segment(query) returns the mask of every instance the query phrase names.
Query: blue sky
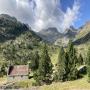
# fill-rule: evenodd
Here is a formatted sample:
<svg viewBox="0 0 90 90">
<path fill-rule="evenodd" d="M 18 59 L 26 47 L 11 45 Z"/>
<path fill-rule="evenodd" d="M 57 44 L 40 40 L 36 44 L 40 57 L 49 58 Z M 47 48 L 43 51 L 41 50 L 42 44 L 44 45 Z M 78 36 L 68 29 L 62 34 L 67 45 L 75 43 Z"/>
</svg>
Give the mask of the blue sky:
<svg viewBox="0 0 90 90">
<path fill-rule="evenodd" d="M 90 21 L 90 0 L 81 0 L 81 5 L 80 12 L 81 14 L 79 22 L 78 20 L 76 26 L 80 26 L 84 24 L 88 21 Z"/>
<path fill-rule="evenodd" d="M 80 5 L 79 16 L 78 20 L 76 20 L 75 24 L 75 28 L 76 26 L 77 28 L 82 26 L 83 25 L 88 21 L 90 21 L 90 0 L 79 0 Z M 74 1 L 75 0 L 61 0 L 61 6 L 63 11 L 66 12 L 67 8 L 68 7 L 72 8 Z"/>
<path fill-rule="evenodd" d="M 88 21 L 90 20 L 90 0 L 0 0 L 0 14 L 8 14 L 17 18 L 19 21 L 29 24 L 32 29 L 37 32 L 46 28 L 52 27 L 56 27 L 60 33 L 61 32 L 65 31 L 65 29 L 66 29 L 73 25 L 74 26 L 77 28 L 83 25 Z"/>
</svg>

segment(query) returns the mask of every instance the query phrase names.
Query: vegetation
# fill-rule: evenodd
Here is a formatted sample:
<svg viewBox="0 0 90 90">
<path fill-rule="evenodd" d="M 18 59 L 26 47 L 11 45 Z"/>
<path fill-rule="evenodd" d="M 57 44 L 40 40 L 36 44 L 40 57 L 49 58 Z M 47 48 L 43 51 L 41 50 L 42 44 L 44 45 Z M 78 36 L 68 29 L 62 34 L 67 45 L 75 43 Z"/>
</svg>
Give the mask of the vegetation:
<svg viewBox="0 0 90 90">
<path fill-rule="evenodd" d="M 0 15 L 0 56 L 1 66 L 4 61 L 7 65 L 8 66 L 10 64 L 15 64 L 13 65 L 18 64 L 18 65 L 21 64 L 27 64 L 28 61 L 29 63 L 32 59 L 32 54 L 36 52 L 37 51 L 39 51 L 42 46 L 43 41 L 42 40 L 38 35 L 37 37 L 37 34 L 31 30 L 31 28 L 26 24 L 20 22 L 15 18 L 5 14 L 1 14 L 3 15 Z"/>
<path fill-rule="evenodd" d="M 75 49 L 71 41 L 70 41 L 68 45 L 67 51 L 65 53 L 64 50 L 61 46 L 58 58 L 57 69 L 57 74 L 56 75 L 58 80 L 63 81 L 74 80 L 78 78 L 78 72 L 76 67 L 78 62 L 78 61 Z"/>
<path fill-rule="evenodd" d="M 50 57 L 49 57 L 47 48 L 46 44 L 45 44 L 42 51 L 41 58 L 39 62 L 39 67 L 36 73 L 35 72 L 35 76 L 36 84 L 37 84 L 41 85 L 45 83 L 48 84 L 46 83 L 50 83 L 52 71 L 52 65 Z"/>
<path fill-rule="evenodd" d="M 87 82 L 87 77 L 85 76 L 84 78 L 72 81 L 65 82 L 61 83 L 59 82 L 55 82 L 50 85 L 46 85 L 39 87 L 39 90 L 89 90 L 90 88 L 90 83 Z"/>
<path fill-rule="evenodd" d="M 73 41 L 69 41 L 68 48 L 67 49 L 68 61 L 69 59 L 68 64 L 68 71 L 67 76 L 68 74 L 68 80 L 72 80 L 77 79 L 77 70 L 76 66 L 78 62 L 77 58 L 76 51 L 72 42 Z"/>
<path fill-rule="evenodd" d="M 78 80 L 77 80 L 79 77 L 79 69 L 80 70 L 84 67 L 81 67 L 82 66 L 87 64 L 87 68 L 88 80 L 89 83 L 90 81 L 90 48 L 88 49 L 88 53 L 86 57 L 87 50 L 84 51 L 82 47 L 81 49 L 81 46 L 74 46 L 71 40 L 68 45 L 68 46 L 64 48 L 62 47 L 54 46 L 50 44 L 44 44 L 45 42 L 38 36 L 34 33 L 28 25 L 21 23 L 14 18 L 5 15 L 3 18 L 5 19 L 0 18 L 0 75 L 2 78 L 5 74 L 6 76 L 6 72 L 8 65 L 24 65 L 30 63 L 30 69 L 31 69 L 33 74 L 32 78 L 29 80 L 25 82 L 19 82 L 15 85 L 18 86 L 19 84 L 19 86 L 24 88 L 24 86 L 26 87 L 30 87 L 28 86 L 30 83 L 31 87 L 33 85 L 44 85 L 40 87 L 43 90 L 47 90 L 50 88 L 46 84 L 51 84 L 50 87 L 51 89 L 56 90 L 54 89 L 63 90 L 63 89 L 58 86 L 61 86 L 63 82 L 63 85 L 64 83 L 66 88 L 64 90 L 68 90 L 69 89 L 68 85 L 69 86 L 73 85 L 70 88 L 73 89 L 72 87 L 73 87 L 75 83 L 75 89 L 78 85 L 79 88 L 78 83 L 80 86 L 80 82 L 84 87 L 87 87 L 83 85 L 88 82 L 83 80 L 86 80 L 86 76 L 85 79 Z M 55 82 L 55 81 L 58 81 L 56 85 Z M 90 43 L 87 43 L 89 47 Z M 32 81 L 30 80 L 33 79 L 35 79 Z M 77 81 L 72 81 L 72 80 L 76 80 Z M 34 81 L 34 84 L 31 83 Z M 87 48 L 86 46 L 83 48 Z M 58 51 L 59 49 L 59 53 L 58 55 Z M 80 69 L 77 68 L 79 67 L 81 68 Z M 84 84 L 81 83 L 84 82 Z M 89 86 L 89 85 L 90 84 L 86 85 Z M 82 88 L 81 85 L 80 88 Z M 43 88 L 44 86 L 45 88 L 45 89 Z M 55 87 L 54 85 L 55 83 Z M 86 60 L 88 61 L 85 61 Z"/>
<path fill-rule="evenodd" d="M 3 65 L 2 64 L 0 71 L 0 77 L 4 77 L 2 76 L 7 75 L 6 67 Z"/>
<path fill-rule="evenodd" d="M 32 55 L 32 61 L 31 59 L 30 67 L 32 70 L 33 71 L 37 70 L 39 66 L 39 61 L 40 57 L 37 51 Z"/>
<path fill-rule="evenodd" d="M 84 61 L 82 55 L 80 54 L 78 59 L 78 63 L 79 65 L 83 65 L 84 63 Z"/>
<path fill-rule="evenodd" d="M 87 69 L 88 73 L 88 82 L 90 82 L 90 48 L 88 49 L 87 60 L 87 65 L 88 71 Z"/>
<path fill-rule="evenodd" d="M 66 65 L 67 67 L 66 62 L 65 53 L 63 47 L 61 47 L 59 53 L 58 58 L 58 62 L 56 68 L 57 66 L 57 71 L 55 77 L 56 80 L 59 81 L 65 81 L 66 77 Z"/>
</svg>

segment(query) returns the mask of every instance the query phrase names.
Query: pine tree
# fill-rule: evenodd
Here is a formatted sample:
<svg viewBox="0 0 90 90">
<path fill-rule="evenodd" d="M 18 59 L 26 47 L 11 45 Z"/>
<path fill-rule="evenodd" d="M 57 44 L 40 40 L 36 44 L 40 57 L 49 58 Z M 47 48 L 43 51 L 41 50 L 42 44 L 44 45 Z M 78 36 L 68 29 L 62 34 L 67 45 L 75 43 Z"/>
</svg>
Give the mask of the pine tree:
<svg viewBox="0 0 90 90">
<path fill-rule="evenodd" d="M 40 58 L 38 52 L 36 51 L 32 56 L 32 58 L 30 68 L 34 71 L 38 69 L 39 65 L 39 60 Z"/>
<path fill-rule="evenodd" d="M 68 80 L 68 74 L 70 70 L 69 69 L 69 56 L 67 52 L 65 52 L 65 64 L 66 68 L 65 66 L 66 75 L 65 73 L 66 81 Z"/>
<path fill-rule="evenodd" d="M 49 58 L 47 47 L 45 43 L 43 50 L 42 49 L 42 53 L 41 58 L 39 62 L 39 67 L 37 72 L 36 73 L 35 75 L 34 73 L 35 78 L 37 83 L 41 85 L 44 83 L 49 83 L 51 78 L 52 70 L 52 65 L 50 57 Z"/>
<path fill-rule="evenodd" d="M 78 60 L 79 65 L 83 65 L 83 58 L 81 54 L 80 53 Z"/>
<path fill-rule="evenodd" d="M 88 82 L 90 82 L 90 48 L 88 49 L 87 58 L 87 70 L 88 78 Z"/>
<path fill-rule="evenodd" d="M 66 76 L 65 78 L 66 71 L 66 67 L 65 69 L 66 66 L 65 63 L 66 65 L 65 60 L 66 60 L 65 57 L 65 53 L 63 47 L 61 47 L 59 52 L 58 59 L 57 68 L 56 77 L 57 81 L 65 81 Z"/>
<path fill-rule="evenodd" d="M 68 70 L 69 68 L 68 76 L 68 80 L 72 80 L 77 79 L 77 71 L 76 67 L 78 60 L 77 61 L 76 51 L 71 40 L 69 42 L 67 51 L 69 59 L 68 64 Z"/>
</svg>

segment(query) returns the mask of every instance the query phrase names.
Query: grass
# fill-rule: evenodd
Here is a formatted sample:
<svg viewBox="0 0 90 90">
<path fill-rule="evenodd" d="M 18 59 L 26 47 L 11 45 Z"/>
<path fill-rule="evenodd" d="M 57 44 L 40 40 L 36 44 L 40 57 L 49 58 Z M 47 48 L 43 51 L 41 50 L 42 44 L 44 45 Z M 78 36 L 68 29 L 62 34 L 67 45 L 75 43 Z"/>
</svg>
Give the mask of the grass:
<svg viewBox="0 0 90 90">
<path fill-rule="evenodd" d="M 14 85 L 15 88 L 16 86 L 22 88 L 28 88 L 32 87 L 32 85 L 34 81 L 34 79 L 27 79 L 29 80 L 24 80 L 16 82 Z"/>
<path fill-rule="evenodd" d="M 49 54 L 49 55 L 51 59 L 52 64 L 55 65 L 57 63 L 59 51 L 59 48 L 57 48 L 57 49 L 51 52 L 51 54 Z"/>
<path fill-rule="evenodd" d="M 28 80 L 30 79 L 18 82 L 16 82 L 14 86 L 17 86 L 18 88 L 18 86 L 22 88 L 27 88 L 31 89 L 36 88 L 36 89 L 34 90 L 86 90 L 90 90 L 90 83 L 87 82 L 88 78 L 87 80 L 87 76 L 84 77 L 84 78 L 72 81 L 62 82 L 64 83 L 58 82 L 54 82 L 50 85 L 45 85 L 37 87 L 39 88 L 35 87 L 32 87 L 32 83 L 35 81 L 32 79 Z M 0 78 L 0 85 L 1 85 L 6 82 L 6 77 L 2 77 L 4 78 Z"/>
<path fill-rule="evenodd" d="M 0 77 L 0 86 L 6 83 L 7 81 L 7 79 L 5 75 L 4 77 Z"/>
<path fill-rule="evenodd" d="M 54 82 L 50 85 L 46 85 L 35 87 L 36 86 L 32 86 L 32 82 L 34 82 L 34 80 L 32 79 L 28 80 L 30 79 L 22 81 L 18 82 L 16 82 L 14 86 L 17 86 L 18 88 L 18 86 L 22 88 L 27 88 L 27 90 L 90 90 L 90 83 L 87 82 L 88 78 L 87 80 L 87 76 L 85 76 L 85 77 L 77 80 L 64 82 L 60 83 L 62 82 Z"/>
<path fill-rule="evenodd" d="M 54 53 L 53 55 L 52 53 L 51 60 L 54 66 L 57 62 L 58 57 L 58 53 Z"/>
<path fill-rule="evenodd" d="M 84 78 L 77 80 L 73 81 L 69 81 L 61 83 L 59 82 L 55 83 L 55 82 L 50 85 L 45 85 L 40 87 L 40 90 L 90 90 L 90 83 L 87 82 L 87 77 L 84 77 Z"/>
</svg>

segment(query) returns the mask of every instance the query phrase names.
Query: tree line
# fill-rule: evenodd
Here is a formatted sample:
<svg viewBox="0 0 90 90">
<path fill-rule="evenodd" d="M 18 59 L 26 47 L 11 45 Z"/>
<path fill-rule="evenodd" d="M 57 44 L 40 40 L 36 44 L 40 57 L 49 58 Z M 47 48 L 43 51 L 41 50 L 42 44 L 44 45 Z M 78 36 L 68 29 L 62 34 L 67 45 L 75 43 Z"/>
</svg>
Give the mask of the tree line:
<svg viewBox="0 0 90 90">
<path fill-rule="evenodd" d="M 76 49 L 75 49 L 73 44 L 71 40 L 70 39 L 68 46 L 67 44 L 67 48 L 60 47 L 59 50 L 59 52 L 57 62 L 55 66 L 53 65 L 50 57 L 48 52 L 48 48 L 46 44 L 43 47 L 41 51 L 41 56 L 36 50 L 32 55 L 32 57 L 29 57 L 33 60 L 30 60 L 30 67 L 32 70 L 33 74 L 33 78 L 34 78 L 36 82 L 32 85 L 37 85 L 50 84 L 54 81 L 59 82 L 63 82 L 68 81 L 75 80 L 82 77 L 82 74 L 79 72 L 78 67 L 82 66 L 86 66 L 87 70 L 86 68 L 86 72 L 85 70 L 83 71 L 87 73 L 88 77 L 88 82 L 90 82 L 90 49 L 89 47 L 87 54 L 87 58 L 85 62 L 84 59 L 82 56 L 82 54 L 78 55 L 76 54 L 78 54 Z M 5 73 L 5 66 L 2 66 L 0 70 L 1 76 Z M 7 58 L 7 54 L 5 54 L 6 56 Z M 12 52 L 11 56 L 13 54 Z M 8 54 L 9 56 L 9 53 Z"/>
<path fill-rule="evenodd" d="M 84 62 L 84 60 L 81 54 L 79 56 L 77 56 L 77 52 L 76 49 L 74 48 L 74 45 L 73 45 L 72 41 L 69 41 L 69 43 L 67 47 L 67 49 L 64 49 L 63 47 L 60 47 L 60 49 L 59 49 L 58 60 L 57 60 L 57 63 L 55 67 L 55 70 L 53 69 L 53 65 L 51 61 L 50 57 L 48 53 L 48 49 L 46 44 L 44 46 L 42 51 L 41 57 L 40 58 L 38 54 L 35 54 L 36 56 L 34 57 L 35 59 L 32 60 L 34 61 L 34 63 L 32 63 L 32 66 L 34 64 L 37 68 L 33 67 L 34 68 L 33 71 L 34 71 L 34 75 L 33 76 L 34 79 L 37 81 L 34 83 L 34 85 L 43 85 L 43 84 L 49 84 L 52 83 L 53 81 L 57 81 L 57 82 L 65 82 L 65 81 L 71 81 L 71 80 L 75 80 L 81 77 L 82 75 L 80 73 L 78 69 L 78 67 L 80 67 L 80 66 L 85 66 L 86 65 L 87 68 L 88 82 L 90 81 L 90 49 L 88 50 L 88 53 L 87 53 L 87 63 Z M 35 62 L 36 62 L 36 65 L 35 65 Z M 38 61 L 38 63 L 36 61 Z M 33 60 L 36 60 L 36 61 Z M 37 65 L 39 65 L 37 66 Z M 85 71 L 84 72 L 85 72 Z"/>
</svg>

